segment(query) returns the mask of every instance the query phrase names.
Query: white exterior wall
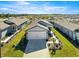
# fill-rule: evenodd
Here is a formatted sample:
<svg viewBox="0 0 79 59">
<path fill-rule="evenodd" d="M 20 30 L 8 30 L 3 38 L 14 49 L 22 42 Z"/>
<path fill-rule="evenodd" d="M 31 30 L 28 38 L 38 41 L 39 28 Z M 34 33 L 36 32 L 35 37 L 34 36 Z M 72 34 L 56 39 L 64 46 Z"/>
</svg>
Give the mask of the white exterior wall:
<svg viewBox="0 0 79 59">
<path fill-rule="evenodd" d="M 57 24 L 55 24 L 53 25 L 61 31 L 63 31 L 62 27 L 59 25 Z"/>
<path fill-rule="evenodd" d="M 16 27 L 14 30 L 11 26 L 9 27 L 3 31 L 1 33 L 1 39 L 3 39 L 7 34 L 12 33 L 16 31 Z"/>
<path fill-rule="evenodd" d="M 28 32 L 27 36 L 25 37 L 28 39 L 47 39 L 48 37 L 48 35 L 46 31 L 40 32 L 42 31 L 38 32 Z"/>
<path fill-rule="evenodd" d="M 77 33 L 73 32 L 73 40 L 76 40 L 76 34 Z"/>
<path fill-rule="evenodd" d="M 7 30 L 3 30 L 5 31 L 1 32 L 1 39 L 4 38 L 7 32 Z"/>
<path fill-rule="evenodd" d="M 65 28 L 63 29 L 65 30 L 63 30 L 66 35 L 69 35 L 69 30 Z"/>
<path fill-rule="evenodd" d="M 65 28 L 63 28 L 65 27 L 61 28 L 61 31 L 65 34 L 64 30 L 65 32 Z"/>
<path fill-rule="evenodd" d="M 62 31 L 62 27 L 60 25 L 56 26 L 61 30 L 59 31 Z"/>
<path fill-rule="evenodd" d="M 69 30 L 63 27 L 62 29 L 61 27 L 61 31 L 72 39 L 73 39 L 73 35 L 72 31 Z"/>
<path fill-rule="evenodd" d="M 69 31 L 69 36 L 72 40 L 73 39 L 73 35 L 72 31 Z"/>
<path fill-rule="evenodd" d="M 78 33 L 77 31 L 76 36 L 79 44 L 79 32 Z"/>
<path fill-rule="evenodd" d="M 60 30 L 60 31 L 64 33 L 68 36 L 73 40 L 75 40 L 73 41 L 77 40 L 79 44 L 79 32 L 70 31 L 70 30 L 63 27 L 57 24 L 54 24 L 54 26 Z"/>
<path fill-rule="evenodd" d="M 74 38 L 75 40 L 75 34 L 73 34 L 73 32 L 59 25 L 55 23 L 54 26 L 57 28 L 62 32 L 68 36 L 72 39 Z"/>
</svg>

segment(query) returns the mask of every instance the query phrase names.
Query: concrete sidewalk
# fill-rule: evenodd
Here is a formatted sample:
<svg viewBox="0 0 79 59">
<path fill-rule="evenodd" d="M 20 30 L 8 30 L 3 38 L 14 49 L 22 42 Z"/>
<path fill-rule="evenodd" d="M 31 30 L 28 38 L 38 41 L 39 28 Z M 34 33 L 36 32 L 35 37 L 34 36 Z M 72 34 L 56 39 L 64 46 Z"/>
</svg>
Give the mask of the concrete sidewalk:
<svg viewBox="0 0 79 59">
<path fill-rule="evenodd" d="M 37 51 L 26 54 L 24 54 L 24 57 L 31 58 L 49 58 L 50 57 L 49 52 L 47 48 Z"/>
</svg>

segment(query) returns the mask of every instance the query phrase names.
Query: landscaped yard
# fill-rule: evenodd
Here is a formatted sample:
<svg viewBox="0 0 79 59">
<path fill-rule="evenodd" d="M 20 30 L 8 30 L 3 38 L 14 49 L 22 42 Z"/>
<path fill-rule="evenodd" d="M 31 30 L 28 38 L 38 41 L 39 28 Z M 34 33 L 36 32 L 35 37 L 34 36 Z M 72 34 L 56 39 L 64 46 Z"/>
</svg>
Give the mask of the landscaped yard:
<svg viewBox="0 0 79 59">
<path fill-rule="evenodd" d="M 23 51 L 25 47 L 26 43 L 27 45 L 27 40 L 25 40 L 25 32 L 27 28 L 28 25 L 26 25 L 20 32 L 16 34 L 17 35 L 13 37 L 10 42 L 6 44 L 2 47 L 1 48 L 1 57 L 22 57 L 24 53 L 24 51 Z"/>
<path fill-rule="evenodd" d="M 51 54 L 50 53 L 51 57 L 79 57 L 79 48 L 77 48 L 66 39 L 68 38 L 66 38 L 55 29 L 52 29 L 52 30 L 56 35 L 61 42 L 62 42 L 63 46 L 61 50 L 57 50 L 55 54 L 53 54 L 55 55 Z"/>
<path fill-rule="evenodd" d="M 1 56 L 4 57 L 22 57 L 24 54 L 25 47 L 28 41 L 25 39 L 25 32 L 27 28 L 28 30 L 27 26 L 28 28 L 27 24 L 19 33 L 17 33 L 15 37 L 13 37 L 9 43 L 5 44 L 5 46 L 1 47 Z M 55 29 L 51 30 L 54 32 L 55 32 L 56 35 L 61 42 L 62 42 L 63 46 L 61 50 L 57 50 L 55 54 L 56 55 L 51 54 L 51 57 L 79 57 L 79 49 L 77 48 L 66 39 L 68 38 L 66 38 Z"/>
</svg>

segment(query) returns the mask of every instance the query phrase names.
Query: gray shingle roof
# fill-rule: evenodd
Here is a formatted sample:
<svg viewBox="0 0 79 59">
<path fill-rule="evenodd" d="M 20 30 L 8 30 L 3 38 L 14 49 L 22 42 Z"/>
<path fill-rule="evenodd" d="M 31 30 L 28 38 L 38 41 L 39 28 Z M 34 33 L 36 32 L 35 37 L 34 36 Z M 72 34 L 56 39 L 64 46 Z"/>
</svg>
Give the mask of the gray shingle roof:
<svg viewBox="0 0 79 59">
<path fill-rule="evenodd" d="M 0 22 L 0 30 L 2 30 L 9 27 L 10 25 L 7 24 L 3 22 Z"/>
<path fill-rule="evenodd" d="M 44 19 L 40 19 L 39 22 L 44 23 L 46 25 L 52 25 L 50 22 Z"/>
<path fill-rule="evenodd" d="M 73 31 L 79 28 L 79 24 L 75 24 L 65 20 L 58 20 L 53 22 L 56 23 L 72 31 Z"/>
<path fill-rule="evenodd" d="M 9 25 L 15 24 L 13 22 L 6 20 L 3 22 Z"/>
<path fill-rule="evenodd" d="M 41 26 L 37 25 L 34 26 L 28 29 L 28 31 L 45 31 L 46 30 L 47 32 L 47 29 Z"/>
<path fill-rule="evenodd" d="M 16 24 L 17 25 L 19 25 L 29 20 L 27 19 L 23 18 L 25 19 L 20 19 L 20 17 L 18 17 L 16 18 L 10 19 L 8 20 Z"/>
</svg>

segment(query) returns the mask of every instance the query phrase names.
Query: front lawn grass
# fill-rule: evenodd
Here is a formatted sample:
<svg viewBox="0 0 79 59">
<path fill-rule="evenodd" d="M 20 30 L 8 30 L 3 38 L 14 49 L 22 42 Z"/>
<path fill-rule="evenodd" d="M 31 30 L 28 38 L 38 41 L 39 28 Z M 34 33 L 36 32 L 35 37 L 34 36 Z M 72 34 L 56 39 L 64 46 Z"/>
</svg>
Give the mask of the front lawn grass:
<svg viewBox="0 0 79 59">
<path fill-rule="evenodd" d="M 62 43 L 63 46 L 61 50 L 56 50 L 56 53 L 54 55 L 50 53 L 51 57 L 79 57 L 79 49 L 77 48 L 67 40 L 68 39 L 61 34 L 55 29 L 52 29 L 52 30 L 58 38 Z"/>
<path fill-rule="evenodd" d="M 14 51 L 15 48 L 12 46 L 17 45 L 20 42 L 21 38 L 24 35 L 24 31 L 19 32 L 15 37 L 11 39 L 11 41 L 9 43 L 5 44 L 5 46 L 1 47 L 1 55 L 2 57 L 8 57 L 8 56 L 18 56 L 18 54 L 19 54 L 19 57 L 22 53 L 21 51 Z M 16 55 L 17 52 L 19 53 Z M 13 52 L 13 53 L 12 53 Z"/>
<path fill-rule="evenodd" d="M 25 42 L 23 40 L 25 40 L 24 38 L 26 31 L 28 25 L 25 26 L 20 32 L 18 33 L 11 40 L 9 43 L 5 44 L 3 47 L 1 47 L 1 57 L 22 57 L 24 53 L 21 49 L 23 49 L 23 46 L 21 44 Z M 27 39 L 25 44 L 27 44 Z M 22 40 L 23 42 L 21 42 Z M 17 48 L 19 48 L 18 50 Z M 21 42 L 21 43 L 20 43 Z M 17 48 L 16 47 L 17 47 Z"/>
</svg>

